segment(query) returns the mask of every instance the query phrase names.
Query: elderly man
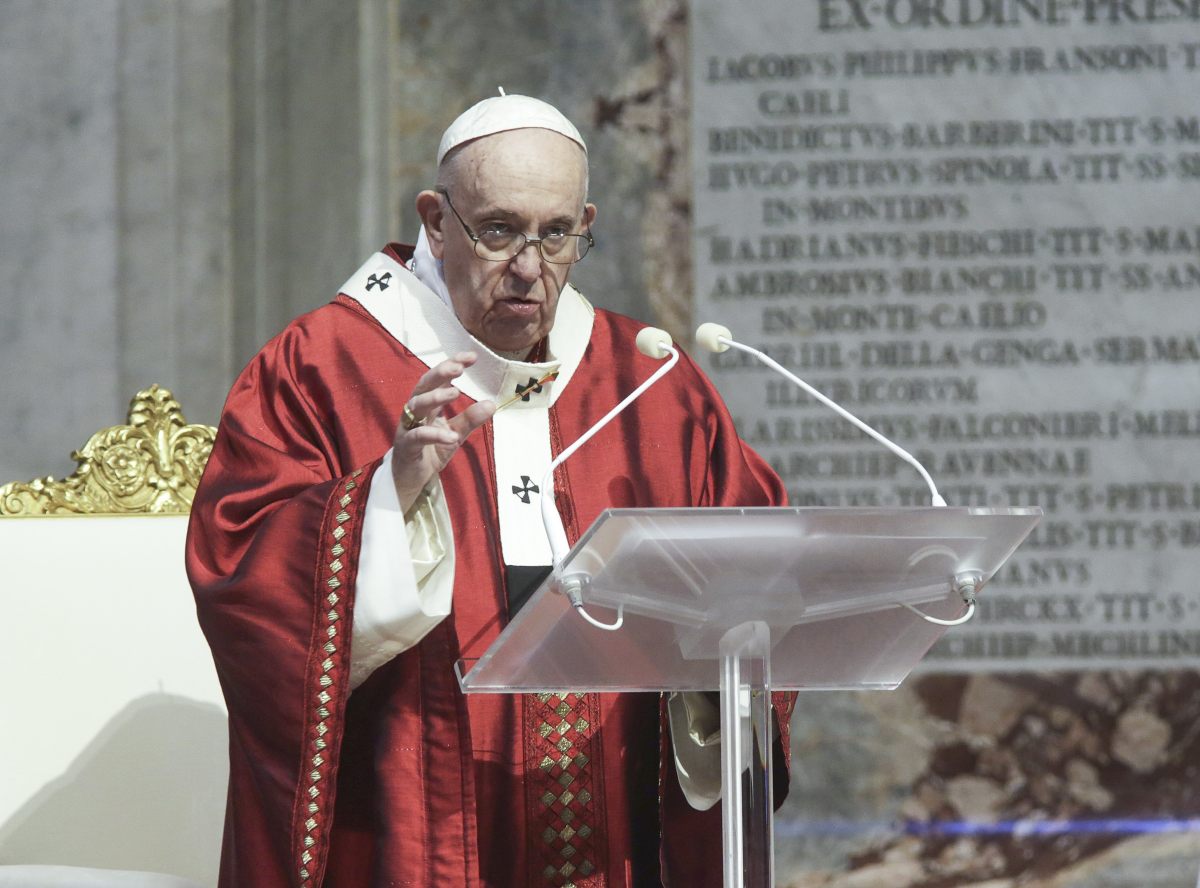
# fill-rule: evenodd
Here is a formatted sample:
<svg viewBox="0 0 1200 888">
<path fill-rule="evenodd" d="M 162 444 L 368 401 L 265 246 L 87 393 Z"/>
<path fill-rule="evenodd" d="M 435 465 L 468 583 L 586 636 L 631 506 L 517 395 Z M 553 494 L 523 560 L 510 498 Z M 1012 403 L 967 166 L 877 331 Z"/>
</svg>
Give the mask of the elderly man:
<svg viewBox="0 0 1200 888">
<path fill-rule="evenodd" d="M 587 199 L 587 151 L 577 129 L 551 106 L 523 96 L 501 96 L 476 104 L 449 127 L 438 153 L 438 186 L 416 199 L 423 226 L 415 251 L 393 245 L 366 261 L 330 304 L 294 321 L 250 362 L 231 391 L 208 468 L 193 506 L 187 565 L 229 707 L 231 775 L 222 870 L 222 886 L 617 886 L 721 884 L 719 808 L 703 749 L 702 701 L 660 701 L 659 695 L 462 695 L 452 664 L 485 651 L 551 563 L 535 494 L 552 458 L 656 368 L 632 347 L 638 324 L 594 307 L 566 282 L 572 265 L 589 251 L 596 208 Z M 616 506 L 768 505 L 782 501 L 780 481 L 738 438 L 718 395 L 687 359 L 555 474 L 558 507 L 569 539 L 575 540 L 604 508 Z"/>
</svg>

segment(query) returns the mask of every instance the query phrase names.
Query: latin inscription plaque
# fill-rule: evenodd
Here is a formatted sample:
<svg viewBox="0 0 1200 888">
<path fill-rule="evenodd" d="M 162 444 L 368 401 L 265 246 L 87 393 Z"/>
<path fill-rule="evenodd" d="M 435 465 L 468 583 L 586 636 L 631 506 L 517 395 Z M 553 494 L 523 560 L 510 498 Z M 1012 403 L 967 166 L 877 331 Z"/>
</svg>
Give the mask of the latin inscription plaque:
<svg viewBox="0 0 1200 888">
<path fill-rule="evenodd" d="M 906 0 L 756 0 L 746 3 L 692 0 L 695 320 L 718 320 L 919 457 L 951 505 L 1042 507 L 1045 520 L 982 596 L 979 618 L 951 632 L 930 654 L 925 668 L 1004 670 L 1185 665 L 1200 656 L 1200 254 L 1200 3 L 1162 0 Z M 752 358 L 733 351 L 704 359 L 747 439 L 781 473 L 795 505 L 925 505 L 930 492 L 909 467 Z"/>
</svg>

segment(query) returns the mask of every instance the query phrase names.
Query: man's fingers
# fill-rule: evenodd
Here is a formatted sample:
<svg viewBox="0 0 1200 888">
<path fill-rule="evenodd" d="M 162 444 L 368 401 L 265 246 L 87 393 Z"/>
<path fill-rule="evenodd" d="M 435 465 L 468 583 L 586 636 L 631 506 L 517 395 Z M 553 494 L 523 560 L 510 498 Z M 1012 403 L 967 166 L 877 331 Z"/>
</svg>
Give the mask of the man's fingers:
<svg viewBox="0 0 1200 888">
<path fill-rule="evenodd" d="M 409 440 L 412 445 L 419 446 L 425 446 L 433 444 L 450 445 L 456 444 L 461 440 L 461 436 L 453 429 L 444 424 L 434 425 L 430 424 L 414 428 L 406 433 L 405 438 Z"/>
<path fill-rule="evenodd" d="M 440 364 L 426 372 L 418 381 L 413 389 L 412 399 L 422 394 L 436 390 L 445 386 L 462 374 L 462 365 L 455 362 L 446 361 Z"/>
<path fill-rule="evenodd" d="M 408 400 L 408 405 L 415 417 L 419 420 L 428 420 L 439 417 L 443 408 L 454 401 L 459 397 L 460 392 L 451 386 L 445 385 L 439 388 L 419 394 L 415 394 Z"/>
<path fill-rule="evenodd" d="M 418 381 L 413 390 L 414 396 L 443 387 L 461 375 L 469 367 L 475 363 L 477 356 L 471 351 L 459 353 L 427 370 Z"/>
<path fill-rule="evenodd" d="M 463 440 L 478 427 L 489 420 L 495 412 L 497 408 L 495 403 L 491 401 L 482 401 L 474 404 L 448 421 L 448 424 Z"/>
<path fill-rule="evenodd" d="M 462 441 L 462 436 L 450 427 L 442 425 L 413 427 L 396 439 L 392 445 L 393 459 L 401 463 L 418 463 L 425 459 L 424 450 L 430 446 L 437 448 L 456 448 Z"/>
<path fill-rule="evenodd" d="M 459 416 L 449 421 L 441 421 L 445 407 L 454 402 L 461 394 L 451 383 L 477 360 L 473 352 L 461 352 L 431 368 L 419 379 L 407 401 L 397 426 L 393 443 L 392 472 L 394 485 L 402 506 L 407 509 L 430 478 L 442 468 L 469 431 L 490 416 L 494 409 L 490 404 L 481 410 L 478 404 L 473 405 Z"/>
</svg>

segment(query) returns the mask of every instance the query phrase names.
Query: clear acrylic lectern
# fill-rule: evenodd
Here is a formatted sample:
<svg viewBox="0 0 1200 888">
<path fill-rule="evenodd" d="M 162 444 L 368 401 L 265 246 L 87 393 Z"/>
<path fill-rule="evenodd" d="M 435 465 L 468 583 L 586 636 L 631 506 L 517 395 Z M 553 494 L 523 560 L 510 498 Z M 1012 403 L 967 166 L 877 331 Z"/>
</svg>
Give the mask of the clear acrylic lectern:
<svg viewBox="0 0 1200 888">
<path fill-rule="evenodd" d="M 986 583 L 1039 521 L 1041 509 L 914 508 L 908 509 L 762 508 L 616 509 L 605 511 L 571 550 L 557 578 L 547 579 L 480 658 L 458 663 L 459 680 L 466 693 L 508 693 L 554 691 L 720 691 L 726 888 L 758 888 L 772 885 L 771 690 L 895 688 L 947 629 L 922 618 L 904 604 L 938 619 L 952 619 L 964 613 L 963 588 L 976 589 Z M 594 617 L 623 623 L 611 632 L 585 622 L 561 591 L 564 578 L 580 582 L 584 607 Z"/>
</svg>

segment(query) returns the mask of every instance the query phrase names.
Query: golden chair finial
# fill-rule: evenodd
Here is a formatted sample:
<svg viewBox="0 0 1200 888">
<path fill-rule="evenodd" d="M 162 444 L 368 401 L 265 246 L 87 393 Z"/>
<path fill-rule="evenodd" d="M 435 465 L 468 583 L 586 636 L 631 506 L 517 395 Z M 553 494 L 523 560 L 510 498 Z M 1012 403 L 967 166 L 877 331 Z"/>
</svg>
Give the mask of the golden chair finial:
<svg viewBox="0 0 1200 888">
<path fill-rule="evenodd" d="M 115 426 L 95 433 L 81 449 L 71 454 L 79 465 L 71 475 L 59 482 L 49 476 L 26 483 L 15 482 L 0 486 L 0 515 L 126 514 L 131 513 L 187 513 L 216 436 L 214 427 L 187 423 L 180 406 L 169 390 L 155 385 L 138 393 L 131 401 L 127 425 Z"/>
</svg>

